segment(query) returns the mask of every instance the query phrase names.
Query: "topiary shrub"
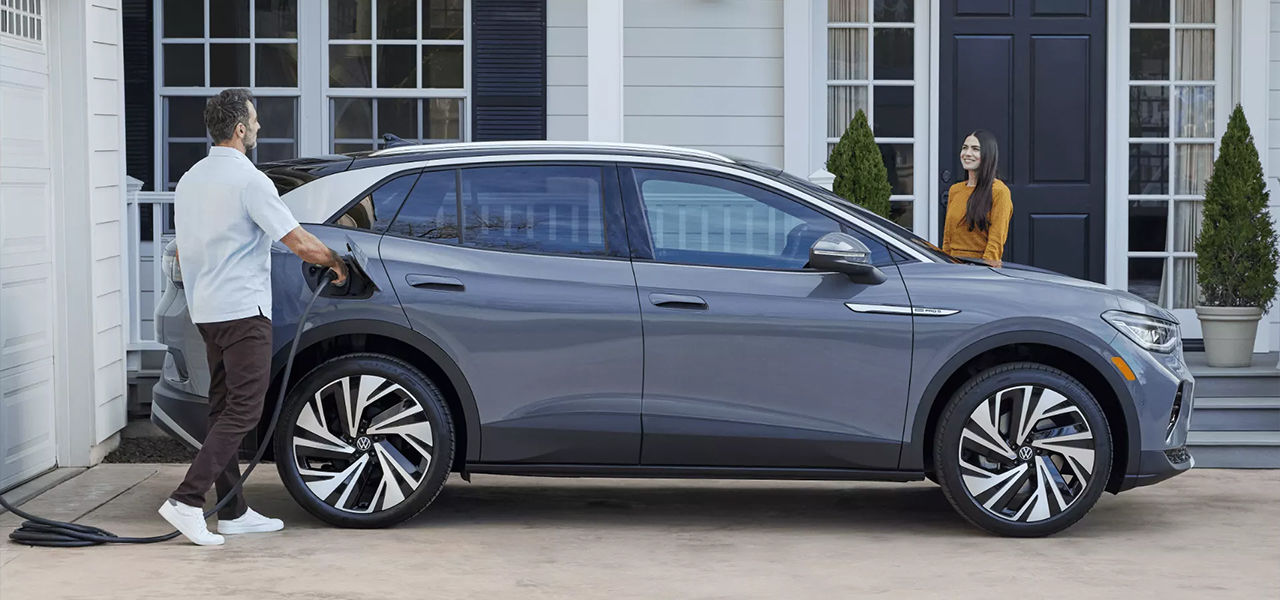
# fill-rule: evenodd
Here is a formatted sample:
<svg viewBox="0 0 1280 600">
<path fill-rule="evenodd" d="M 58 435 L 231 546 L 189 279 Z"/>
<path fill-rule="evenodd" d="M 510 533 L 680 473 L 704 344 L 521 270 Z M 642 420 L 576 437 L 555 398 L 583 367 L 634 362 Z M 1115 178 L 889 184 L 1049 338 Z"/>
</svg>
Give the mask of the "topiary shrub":
<svg viewBox="0 0 1280 600">
<path fill-rule="evenodd" d="M 890 203 L 891 187 L 880 150 L 876 143 L 865 113 L 860 108 L 832 151 L 826 163 L 826 169 L 835 176 L 833 190 L 838 195 L 886 218 L 890 216 Z"/>
<path fill-rule="evenodd" d="M 1231 115 L 1212 174 L 1207 182 L 1203 211 L 1203 228 L 1196 242 L 1198 280 L 1203 296 L 1201 304 L 1205 306 L 1269 308 L 1277 293 L 1276 269 L 1280 256 L 1276 231 L 1267 209 L 1268 197 L 1258 153 L 1242 108 L 1237 104 Z"/>
</svg>

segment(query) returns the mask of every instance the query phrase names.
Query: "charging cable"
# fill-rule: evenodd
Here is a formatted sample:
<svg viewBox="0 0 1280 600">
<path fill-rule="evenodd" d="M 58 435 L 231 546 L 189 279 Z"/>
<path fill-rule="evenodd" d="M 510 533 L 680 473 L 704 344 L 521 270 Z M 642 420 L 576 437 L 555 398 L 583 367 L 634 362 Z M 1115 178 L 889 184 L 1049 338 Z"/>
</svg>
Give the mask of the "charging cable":
<svg viewBox="0 0 1280 600">
<path fill-rule="evenodd" d="M 118 544 L 141 544 L 168 541 L 181 534 L 176 530 L 162 535 L 147 537 L 123 537 L 97 527 L 48 519 L 27 513 L 11 505 L 0 495 L 0 505 L 26 520 L 21 526 L 10 534 L 9 538 L 15 542 L 31 546 L 58 547 L 77 547 L 111 543 Z M 215 506 L 204 514 L 206 519 L 222 508 L 241 490 L 243 485 L 256 466 L 260 463 L 273 435 L 283 406 L 291 371 L 305 323 L 314 304 L 323 291 L 331 284 L 336 274 L 329 270 L 316 289 L 301 315 L 285 367 L 278 397 L 263 441 L 241 477 L 227 493 Z"/>
</svg>

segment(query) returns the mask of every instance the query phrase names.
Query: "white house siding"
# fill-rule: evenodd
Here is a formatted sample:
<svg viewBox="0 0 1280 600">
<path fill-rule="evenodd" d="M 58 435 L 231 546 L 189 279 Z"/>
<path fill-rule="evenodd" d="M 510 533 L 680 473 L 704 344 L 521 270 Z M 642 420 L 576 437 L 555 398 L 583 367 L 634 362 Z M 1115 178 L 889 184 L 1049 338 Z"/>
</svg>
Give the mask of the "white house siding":
<svg viewBox="0 0 1280 600">
<path fill-rule="evenodd" d="M 625 0 L 623 16 L 623 133 L 627 142 L 671 144 L 732 154 L 781 166 L 783 161 L 783 4 L 781 0 L 726 0 L 711 2 L 687 0 Z"/>
<path fill-rule="evenodd" d="M 45 34 L 30 38 L 0 34 L 0 490 L 54 466 L 57 455 L 53 399 L 57 386 L 54 373 L 56 328 L 55 319 L 56 293 L 52 153 L 50 145 L 50 74 Z M 40 21 L 43 30 L 48 21 Z"/>
<path fill-rule="evenodd" d="M 587 140 L 587 0 L 547 0 L 547 137 L 551 140 Z"/>
<path fill-rule="evenodd" d="M 1280 0 L 1272 0 L 1271 5 L 1271 14 L 1269 51 L 1270 55 L 1267 137 L 1268 150 L 1264 162 L 1264 169 L 1270 191 L 1270 204 L 1273 221 L 1280 228 Z M 1270 336 L 1269 350 L 1280 350 L 1280 306 L 1273 306 L 1269 313 L 1269 322 L 1261 334 Z"/>
<path fill-rule="evenodd" d="M 88 7 L 86 16 L 87 46 L 87 109 L 88 114 L 87 149 L 89 154 L 88 205 L 91 216 L 91 258 L 94 263 L 92 289 L 96 419 L 96 441 L 101 442 L 125 426 L 126 416 L 123 305 L 122 211 L 124 194 L 123 83 L 122 19 L 118 0 L 96 0 Z"/>
</svg>

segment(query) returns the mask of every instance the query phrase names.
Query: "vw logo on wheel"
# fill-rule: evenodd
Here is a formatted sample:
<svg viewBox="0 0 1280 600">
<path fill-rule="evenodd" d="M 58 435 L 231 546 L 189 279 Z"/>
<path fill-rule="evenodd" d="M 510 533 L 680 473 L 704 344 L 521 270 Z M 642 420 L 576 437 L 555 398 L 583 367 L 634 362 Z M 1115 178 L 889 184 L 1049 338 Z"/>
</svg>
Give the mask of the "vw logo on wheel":
<svg viewBox="0 0 1280 600">
<path fill-rule="evenodd" d="M 362 451 L 368 451 L 371 447 L 372 443 L 369 437 L 363 436 L 358 438 L 356 442 L 356 446 L 357 450 Z"/>
<path fill-rule="evenodd" d="M 1034 451 L 1031 446 L 1024 446 L 1018 449 L 1018 454 L 1019 458 L 1024 461 L 1027 461 L 1031 459 Z"/>
</svg>

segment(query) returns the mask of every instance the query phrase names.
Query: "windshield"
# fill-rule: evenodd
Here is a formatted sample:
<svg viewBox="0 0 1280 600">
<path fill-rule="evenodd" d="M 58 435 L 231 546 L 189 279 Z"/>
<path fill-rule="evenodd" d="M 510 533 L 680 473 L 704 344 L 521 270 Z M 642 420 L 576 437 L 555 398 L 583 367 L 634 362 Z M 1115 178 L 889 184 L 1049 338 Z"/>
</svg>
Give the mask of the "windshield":
<svg viewBox="0 0 1280 600">
<path fill-rule="evenodd" d="M 854 213 L 865 222 L 883 233 L 917 249 L 943 262 L 956 263 L 960 261 L 944 252 L 935 245 L 911 231 L 887 219 L 849 201 L 822 187 L 783 171 L 750 161 L 739 160 L 739 163 L 788 184 L 801 189 Z"/>
</svg>

